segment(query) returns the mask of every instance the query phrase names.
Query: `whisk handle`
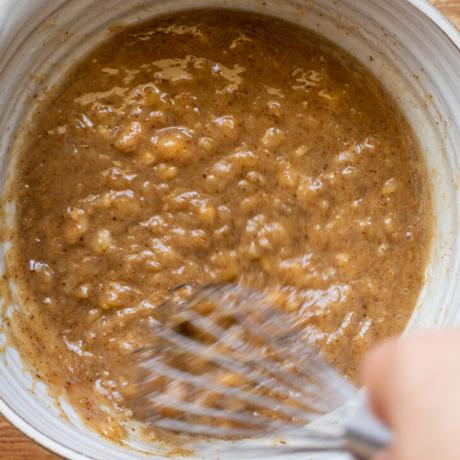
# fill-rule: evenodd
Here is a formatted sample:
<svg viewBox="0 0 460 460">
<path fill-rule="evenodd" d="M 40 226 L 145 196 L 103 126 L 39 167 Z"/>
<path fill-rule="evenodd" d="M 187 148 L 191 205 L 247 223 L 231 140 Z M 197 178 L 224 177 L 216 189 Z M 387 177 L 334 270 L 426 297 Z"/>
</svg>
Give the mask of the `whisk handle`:
<svg viewBox="0 0 460 460">
<path fill-rule="evenodd" d="M 367 460 L 371 459 L 378 453 L 393 443 L 393 435 L 388 428 L 369 412 L 367 405 L 363 405 L 362 408 L 359 408 L 356 414 L 350 421 L 347 426 L 345 437 L 345 441 L 347 450 L 360 460 Z"/>
</svg>

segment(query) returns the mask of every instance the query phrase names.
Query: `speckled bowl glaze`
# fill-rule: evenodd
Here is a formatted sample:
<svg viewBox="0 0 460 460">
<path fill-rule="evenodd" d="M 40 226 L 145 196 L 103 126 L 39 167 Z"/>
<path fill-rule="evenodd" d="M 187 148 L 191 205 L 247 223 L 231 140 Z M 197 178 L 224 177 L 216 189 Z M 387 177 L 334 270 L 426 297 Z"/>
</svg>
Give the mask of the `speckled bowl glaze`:
<svg viewBox="0 0 460 460">
<path fill-rule="evenodd" d="M 14 134 L 17 127 L 31 115 L 33 95 L 52 85 L 77 58 L 109 36 L 109 26 L 135 23 L 166 12 L 199 7 L 218 7 L 243 9 L 283 18 L 316 31 L 343 47 L 373 72 L 394 96 L 414 128 L 423 149 L 432 183 L 436 221 L 434 239 L 424 287 L 406 333 L 428 328 L 453 326 L 460 318 L 460 264 L 458 239 L 460 158 L 460 92 L 457 85 L 460 72 L 460 35 L 452 25 L 425 0 L 113 0 L 0 0 L 0 172 L 2 189 L 8 175 L 14 168 L 15 149 Z M 153 443 L 147 444 L 131 439 L 124 445 L 115 445 L 101 438 L 83 425 L 69 406 L 63 403 L 66 419 L 62 417 L 53 400 L 48 397 L 44 385 L 34 383 L 23 367 L 16 351 L 6 346 L 0 360 L 0 411 L 20 430 L 47 448 L 69 459 L 117 459 L 174 458 L 166 446 Z M 221 454 L 222 443 L 208 443 L 195 446 L 195 458 L 212 459 L 240 459 L 248 442 L 233 446 L 229 453 Z M 8 246 L 7 242 L 0 247 L 0 267 Z M 5 325 L 0 330 L 0 345 L 5 345 Z M 7 209 L 6 222 L 14 216 L 14 206 Z M 329 417 L 334 421 L 342 416 L 339 411 Z M 322 458 L 338 459 L 337 454 Z M 7 309 L 19 308 L 14 302 Z"/>
</svg>

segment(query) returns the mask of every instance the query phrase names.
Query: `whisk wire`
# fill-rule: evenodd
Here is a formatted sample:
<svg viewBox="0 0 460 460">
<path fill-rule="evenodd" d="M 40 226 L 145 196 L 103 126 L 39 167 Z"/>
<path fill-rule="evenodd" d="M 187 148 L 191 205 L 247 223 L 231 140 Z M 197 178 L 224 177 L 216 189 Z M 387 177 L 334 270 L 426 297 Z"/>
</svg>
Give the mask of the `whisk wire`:
<svg viewBox="0 0 460 460">
<path fill-rule="evenodd" d="M 155 370 L 155 374 L 167 377 L 177 382 L 182 382 L 186 384 L 191 385 L 201 390 L 206 390 L 212 393 L 223 395 L 227 397 L 231 396 L 239 400 L 243 400 L 252 406 L 261 407 L 269 407 L 274 411 L 276 410 L 280 416 L 287 418 L 294 418 L 301 419 L 304 414 L 301 410 L 288 406 L 280 406 L 280 401 L 264 396 L 241 391 L 237 389 L 222 385 L 213 382 L 209 382 L 206 378 L 192 374 L 181 370 L 175 369 L 170 366 L 164 365 L 156 359 L 153 359 L 145 363 L 146 366 L 152 366 Z M 182 404 L 182 400 L 177 402 Z"/>
<path fill-rule="evenodd" d="M 264 370 L 271 371 L 278 370 L 279 366 L 274 366 L 273 358 L 277 356 L 283 362 L 296 363 L 295 373 L 289 372 L 287 377 L 280 373 L 276 374 L 279 379 L 292 385 L 312 403 L 310 409 L 315 410 L 311 397 L 325 391 L 324 381 L 337 382 L 334 386 L 334 393 L 340 401 L 351 398 L 356 392 L 354 386 L 350 384 L 334 369 L 330 366 L 325 365 L 324 361 L 316 351 L 305 345 L 305 341 L 301 335 L 303 329 L 301 323 L 287 315 L 282 315 L 279 309 L 270 304 L 265 297 L 239 285 L 231 285 L 231 292 L 238 295 L 237 300 L 225 299 L 226 305 L 241 326 L 247 330 L 251 336 L 259 337 L 263 343 L 271 344 L 271 360 L 264 360 L 259 351 L 254 349 L 250 350 L 259 358 L 256 364 L 264 364 Z M 212 299 L 217 306 L 221 306 L 224 300 L 218 296 L 229 291 L 229 286 L 222 286 L 215 289 L 208 287 L 202 294 Z M 258 321 L 254 321 L 254 311 L 263 315 Z M 320 412 L 326 410 L 323 406 L 316 409 Z M 186 313 L 190 315 L 190 309 L 187 309 Z M 320 382 L 314 382 L 319 377 Z M 199 295 L 195 301 L 199 301 Z M 248 344 L 243 342 L 243 346 Z"/>
<path fill-rule="evenodd" d="M 273 391 L 280 392 L 294 396 L 294 391 L 297 401 L 307 393 L 317 394 L 319 390 L 318 386 L 313 384 L 311 379 L 302 381 L 299 377 L 291 374 L 287 378 L 285 372 L 279 370 L 279 366 L 274 366 L 273 360 L 268 360 L 261 355 L 253 356 L 247 354 L 244 362 L 229 359 L 215 351 L 215 346 L 204 346 L 193 340 L 184 337 L 169 330 L 157 332 L 160 336 L 186 349 L 211 360 L 224 368 L 232 371 L 259 385 L 263 386 Z M 231 351 L 242 352 L 250 352 L 242 341 L 234 334 L 229 334 L 222 328 L 211 321 L 207 317 L 203 317 L 192 311 L 188 310 L 179 313 L 180 317 L 195 324 L 206 332 L 213 335 L 218 341 L 217 345 L 227 345 Z M 304 409 L 322 411 L 321 407 L 312 404 Z M 262 380 L 260 375 L 268 375 L 277 380 Z M 302 406 L 303 402 L 297 402 Z"/>
<path fill-rule="evenodd" d="M 309 452 L 342 452 L 346 450 L 363 453 L 375 452 L 378 447 L 388 445 L 388 436 L 384 429 L 363 447 L 363 436 L 354 437 L 350 425 L 337 427 L 333 433 L 324 433 L 308 428 L 308 424 L 338 407 L 356 394 L 356 390 L 311 347 L 306 339 L 306 325 L 302 318 L 286 314 L 268 295 L 258 293 L 238 285 L 205 286 L 186 302 L 181 302 L 181 295 L 176 292 L 174 298 L 159 307 L 159 315 L 150 324 L 153 338 L 152 345 L 137 351 L 136 359 L 140 369 L 137 389 L 134 393 L 137 415 L 159 428 L 178 433 L 216 438 L 238 438 L 265 437 L 271 434 L 287 436 L 295 444 L 286 446 L 251 447 L 244 450 L 248 457 L 284 458 Z"/>
</svg>

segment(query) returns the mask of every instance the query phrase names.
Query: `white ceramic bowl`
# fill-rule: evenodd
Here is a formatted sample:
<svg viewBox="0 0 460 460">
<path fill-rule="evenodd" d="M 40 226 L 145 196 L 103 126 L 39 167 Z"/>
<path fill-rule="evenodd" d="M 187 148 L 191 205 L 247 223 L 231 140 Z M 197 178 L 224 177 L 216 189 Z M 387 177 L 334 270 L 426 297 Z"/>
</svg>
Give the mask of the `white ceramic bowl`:
<svg viewBox="0 0 460 460">
<path fill-rule="evenodd" d="M 459 213 L 460 143 L 460 91 L 457 85 L 460 74 L 460 36 L 453 26 L 426 1 L 420 0 L 105 0 L 0 0 L 0 171 L 2 188 L 8 167 L 14 167 L 13 134 L 19 123 L 30 116 L 32 95 L 53 83 L 80 55 L 108 36 L 108 25 L 133 23 L 159 14 L 186 8 L 210 6 L 251 10 L 287 19 L 319 32 L 347 50 L 373 72 L 395 97 L 416 131 L 426 157 L 433 189 L 436 220 L 434 241 L 425 286 L 407 331 L 411 332 L 430 327 L 442 327 L 455 324 L 460 317 L 459 248 L 457 230 Z M 31 377 L 23 370 L 16 351 L 8 347 L 0 360 L 0 411 L 23 432 L 52 451 L 72 459 L 107 459 L 165 458 L 168 452 L 162 445 L 143 446 L 145 452 L 111 444 L 84 427 L 69 407 L 64 405 L 69 420 L 62 419 L 42 384 L 34 386 Z M 217 459 L 219 446 L 212 444 L 199 446 L 196 458 Z M 223 459 L 242 458 L 236 446 L 232 454 L 219 456 Z M 0 265 L 6 245 L 0 249 Z M 6 340 L 0 332 L 0 345 Z"/>
</svg>

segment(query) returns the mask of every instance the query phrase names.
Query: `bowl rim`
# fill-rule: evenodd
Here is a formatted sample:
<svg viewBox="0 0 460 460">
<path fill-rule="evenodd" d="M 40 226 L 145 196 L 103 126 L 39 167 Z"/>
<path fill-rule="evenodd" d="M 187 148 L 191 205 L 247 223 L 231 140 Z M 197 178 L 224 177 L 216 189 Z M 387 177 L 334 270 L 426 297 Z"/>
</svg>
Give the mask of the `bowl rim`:
<svg viewBox="0 0 460 460">
<path fill-rule="evenodd" d="M 15 412 L 13 408 L 0 397 L 0 414 L 15 428 L 32 440 L 50 452 L 70 460 L 98 460 L 87 455 L 65 446 L 50 437 L 31 425 Z M 424 15 L 456 48 L 460 53 L 460 30 L 436 7 L 428 0 L 404 0 Z"/>
</svg>

